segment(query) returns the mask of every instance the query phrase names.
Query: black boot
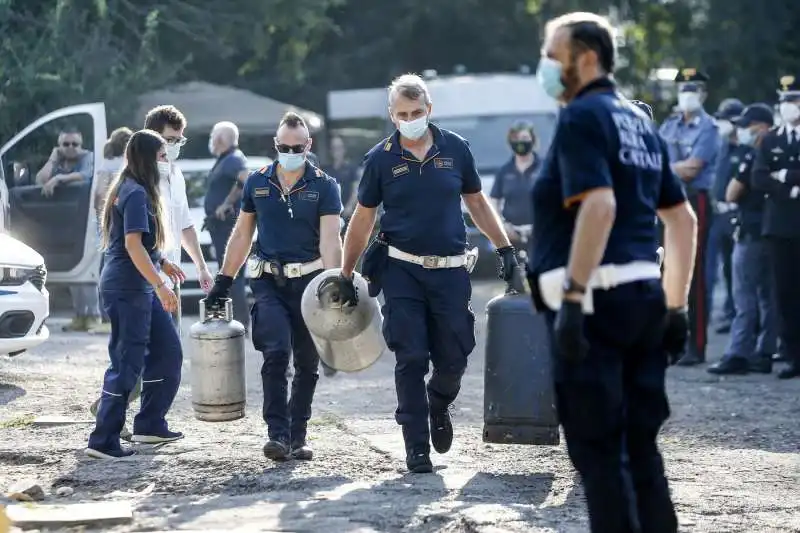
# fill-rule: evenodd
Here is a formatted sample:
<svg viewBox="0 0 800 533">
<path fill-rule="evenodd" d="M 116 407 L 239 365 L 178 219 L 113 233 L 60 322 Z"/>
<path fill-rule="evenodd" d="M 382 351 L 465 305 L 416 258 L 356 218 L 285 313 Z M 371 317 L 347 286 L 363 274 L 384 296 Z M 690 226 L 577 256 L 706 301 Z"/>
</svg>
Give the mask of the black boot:
<svg viewBox="0 0 800 533">
<path fill-rule="evenodd" d="M 429 451 L 426 446 L 415 446 L 408 450 L 407 451 L 406 464 L 410 473 L 431 473 L 433 470 L 433 466 L 429 455 Z"/>
<path fill-rule="evenodd" d="M 772 363 L 773 365 L 772 355 L 768 354 L 757 354 L 753 359 L 749 361 L 749 371 L 754 373 L 769 374 L 772 372 Z"/>
<path fill-rule="evenodd" d="M 270 440 L 264 445 L 263 452 L 265 457 L 274 461 L 279 462 L 287 461 L 291 458 L 290 449 L 288 443 L 283 440 Z"/>
<path fill-rule="evenodd" d="M 790 363 L 788 367 L 782 370 L 778 374 L 778 379 L 790 379 L 800 377 L 800 362 L 795 362 Z"/>
<path fill-rule="evenodd" d="M 431 405 L 430 410 L 430 426 L 431 442 L 435 451 L 441 454 L 447 453 L 450 449 L 453 441 L 453 429 L 450 411 L 448 407 L 440 407 Z"/>
<path fill-rule="evenodd" d="M 689 350 L 677 361 L 676 365 L 688 367 L 689 366 L 695 366 L 701 364 L 705 362 L 705 357 L 699 355 L 693 350 Z"/>
<path fill-rule="evenodd" d="M 749 363 L 747 359 L 737 356 L 732 356 L 734 357 L 725 358 L 709 367 L 706 372 L 717 375 L 743 375 L 748 373 L 749 369 Z"/>
</svg>

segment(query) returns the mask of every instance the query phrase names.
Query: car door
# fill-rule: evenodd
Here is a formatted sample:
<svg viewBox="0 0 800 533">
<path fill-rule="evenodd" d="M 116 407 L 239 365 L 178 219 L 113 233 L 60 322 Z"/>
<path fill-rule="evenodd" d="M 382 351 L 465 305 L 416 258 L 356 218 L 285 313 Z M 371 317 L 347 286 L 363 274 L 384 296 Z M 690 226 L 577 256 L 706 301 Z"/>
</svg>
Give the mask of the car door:
<svg viewBox="0 0 800 533">
<path fill-rule="evenodd" d="M 107 138 L 105 106 L 102 102 L 62 108 L 41 117 L 22 130 L 0 148 L 0 176 L 4 176 L 7 231 L 13 236 L 39 252 L 44 257 L 48 271 L 48 280 L 57 283 L 97 282 L 100 258 L 93 190 L 97 185 L 96 174 L 102 162 L 102 149 Z M 92 151 L 93 167 L 93 179 L 88 183 L 83 182 L 56 186 L 52 196 L 45 196 L 34 178 L 54 151 L 59 135 L 62 131 L 78 131 L 81 135 L 82 141 L 80 149 Z"/>
</svg>

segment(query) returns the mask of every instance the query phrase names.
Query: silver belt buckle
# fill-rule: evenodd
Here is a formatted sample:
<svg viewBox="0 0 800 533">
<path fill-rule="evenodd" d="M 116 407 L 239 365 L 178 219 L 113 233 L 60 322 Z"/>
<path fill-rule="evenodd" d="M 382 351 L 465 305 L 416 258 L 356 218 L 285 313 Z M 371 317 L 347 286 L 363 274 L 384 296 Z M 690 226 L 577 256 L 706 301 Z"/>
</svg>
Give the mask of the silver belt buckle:
<svg viewBox="0 0 800 533">
<path fill-rule="evenodd" d="M 302 277 L 301 276 L 301 269 L 302 265 L 287 265 L 288 266 L 286 268 L 287 272 L 286 276 L 292 278 Z"/>
<path fill-rule="evenodd" d="M 476 246 L 466 252 L 465 261 L 465 267 L 468 273 L 472 273 L 476 265 L 479 254 L 479 250 Z"/>
<path fill-rule="evenodd" d="M 437 256 L 422 256 L 422 264 L 423 268 L 430 269 L 438 268 L 440 258 Z"/>
</svg>

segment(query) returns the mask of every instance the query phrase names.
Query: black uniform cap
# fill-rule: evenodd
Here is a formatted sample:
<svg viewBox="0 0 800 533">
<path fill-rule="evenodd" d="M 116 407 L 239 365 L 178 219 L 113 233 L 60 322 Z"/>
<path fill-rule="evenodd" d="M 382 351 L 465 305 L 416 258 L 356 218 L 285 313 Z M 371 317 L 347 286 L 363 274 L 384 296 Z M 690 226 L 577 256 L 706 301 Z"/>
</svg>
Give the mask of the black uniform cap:
<svg viewBox="0 0 800 533">
<path fill-rule="evenodd" d="M 631 100 L 630 102 L 634 105 L 640 109 L 652 120 L 654 119 L 653 111 L 651 106 L 645 102 L 638 100 Z"/>
<path fill-rule="evenodd" d="M 719 105 L 718 109 L 713 116 L 718 119 L 730 120 L 739 116 L 744 112 L 745 106 L 739 99 L 733 98 L 725 98 Z"/>
<path fill-rule="evenodd" d="M 746 128 L 755 123 L 764 123 L 772 126 L 774 122 L 774 117 L 773 110 L 769 105 L 762 103 L 757 103 L 747 106 L 739 117 L 734 118 L 731 122 L 738 127 Z"/>
<path fill-rule="evenodd" d="M 778 93 L 782 101 L 790 97 L 795 98 L 800 97 L 800 78 L 792 75 L 785 75 L 780 78 Z"/>
<path fill-rule="evenodd" d="M 695 68 L 684 68 L 679 70 L 676 76 L 674 81 L 678 83 L 685 83 L 689 82 L 704 83 L 710 81 L 709 76 Z"/>
</svg>

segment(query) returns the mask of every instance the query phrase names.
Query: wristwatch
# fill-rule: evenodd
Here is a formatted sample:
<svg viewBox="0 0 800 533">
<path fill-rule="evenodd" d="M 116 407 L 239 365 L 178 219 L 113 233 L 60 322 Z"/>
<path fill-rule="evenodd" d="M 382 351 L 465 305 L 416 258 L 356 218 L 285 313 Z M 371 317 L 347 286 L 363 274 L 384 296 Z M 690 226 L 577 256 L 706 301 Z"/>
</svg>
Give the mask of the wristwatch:
<svg viewBox="0 0 800 533">
<path fill-rule="evenodd" d="M 574 279 L 570 277 L 565 279 L 562 289 L 564 294 L 573 293 L 585 294 L 586 290 L 586 287 L 577 283 Z"/>
</svg>

